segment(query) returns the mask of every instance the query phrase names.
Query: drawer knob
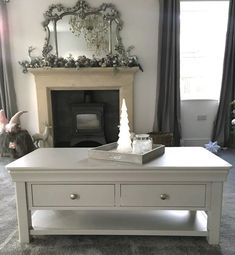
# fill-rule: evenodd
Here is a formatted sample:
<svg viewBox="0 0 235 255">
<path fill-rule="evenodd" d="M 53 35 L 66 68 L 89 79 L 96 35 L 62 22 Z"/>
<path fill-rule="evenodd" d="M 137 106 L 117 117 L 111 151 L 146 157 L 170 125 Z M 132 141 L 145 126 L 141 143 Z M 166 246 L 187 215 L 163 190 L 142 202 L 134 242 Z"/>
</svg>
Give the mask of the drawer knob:
<svg viewBox="0 0 235 255">
<path fill-rule="evenodd" d="M 72 200 L 79 199 L 81 197 L 77 194 L 70 194 L 70 199 Z"/>
<path fill-rule="evenodd" d="M 161 200 L 165 200 L 169 198 L 169 195 L 165 194 L 161 194 L 160 196 Z"/>
</svg>

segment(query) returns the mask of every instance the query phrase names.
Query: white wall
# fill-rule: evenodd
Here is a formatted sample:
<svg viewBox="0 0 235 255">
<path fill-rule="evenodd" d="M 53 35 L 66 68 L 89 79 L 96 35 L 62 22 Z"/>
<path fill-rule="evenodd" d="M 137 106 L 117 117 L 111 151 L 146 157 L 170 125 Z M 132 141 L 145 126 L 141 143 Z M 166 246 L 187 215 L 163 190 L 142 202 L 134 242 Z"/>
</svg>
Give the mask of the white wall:
<svg viewBox="0 0 235 255">
<path fill-rule="evenodd" d="M 212 129 L 218 107 L 218 100 L 185 100 L 181 102 L 181 114 L 182 136 L 182 145 L 189 146 L 203 146 L 211 140 Z"/>
<path fill-rule="evenodd" d="M 109 0 L 105 1 L 114 3 L 121 13 L 121 17 L 124 22 L 124 27 L 121 33 L 123 40 L 125 46 L 134 45 L 135 47 L 134 54 L 138 55 L 140 62 L 144 68 L 144 72 L 138 72 L 136 78 L 134 96 L 134 120 L 135 132 L 142 133 L 152 131 L 154 117 L 156 86 L 157 54 L 157 41 L 158 15 L 159 5 L 158 0 L 149 0 L 145 1 L 141 0 Z M 38 132 L 38 126 L 36 94 L 34 79 L 32 74 L 23 74 L 20 66 L 17 62 L 27 58 L 27 50 L 30 45 L 37 47 L 38 52 L 43 48 L 45 33 L 41 25 L 43 18 L 43 14 L 52 3 L 63 3 L 67 6 L 73 6 L 77 0 L 42 0 L 38 1 L 26 0 L 11 0 L 8 5 L 13 66 L 14 75 L 18 106 L 19 110 L 28 110 L 28 114 L 21 116 L 22 127 L 28 129 L 31 134 Z M 217 107 L 217 102 L 208 100 L 210 101 L 182 101 L 182 140 L 184 145 L 199 145 L 210 139 L 210 135 L 215 114 Z M 88 0 L 93 7 L 99 6 L 104 0 Z M 206 115 L 208 120 L 200 121 L 196 120 L 198 115 Z"/>
<path fill-rule="evenodd" d="M 145 1 L 141 0 L 109 0 L 105 2 L 114 3 L 121 13 L 121 17 L 124 22 L 124 27 L 121 33 L 123 40 L 125 46 L 134 45 L 135 49 L 132 53 L 137 55 L 144 69 L 144 72 L 138 72 L 136 78 L 134 96 L 134 120 L 135 132 L 148 132 L 152 130 L 154 116 L 156 85 L 157 53 L 158 2 L 158 0 L 149 0 Z M 38 1 L 26 0 L 11 0 L 8 6 L 12 55 L 13 66 L 15 85 L 17 97 L 17 102 L 19 110 L 28 110 L 28 113 L 21 117 L 21 123 L 22 127 L 27 129 L 32 134 L 38 131 L 37 105 L 36 100 L 36 92 L 34 80 L 32 74 L 23 74 L 20 66 L 17 62 L 27 59 L 27 50 L 30 45 L 36 47 L 39 52 L 42 48 L 44 43 L 45 33 L 41 25 L 43 19 L 43 14 L 52 3 L 62 3 L 69 7 L 73 6 L 77 0 L 42 0 Z M 87 1 L 94 7 L 98 6 L 105 1 L 102 0 Z"/>
</svg>

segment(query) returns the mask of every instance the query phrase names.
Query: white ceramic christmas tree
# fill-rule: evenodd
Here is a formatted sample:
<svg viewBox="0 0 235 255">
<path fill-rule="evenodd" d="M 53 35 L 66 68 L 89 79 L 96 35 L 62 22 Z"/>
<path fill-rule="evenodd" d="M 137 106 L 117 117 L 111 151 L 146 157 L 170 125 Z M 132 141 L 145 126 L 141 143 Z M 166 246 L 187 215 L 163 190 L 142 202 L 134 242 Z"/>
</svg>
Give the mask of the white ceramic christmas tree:
<svg viewBox="0 0 235 255">
<path fill-rule="evenodd" d="M 127 109 L 125 99 L 123 99 L 122 104 L 120 120 L 119 134 L 119 138 L 117 142 L 118 144 L 117 151 L 123 153 L 128 153 L 132 152 L 131 140 L 131 136 L 130 131 L 128 117 Z"/>
</svg>

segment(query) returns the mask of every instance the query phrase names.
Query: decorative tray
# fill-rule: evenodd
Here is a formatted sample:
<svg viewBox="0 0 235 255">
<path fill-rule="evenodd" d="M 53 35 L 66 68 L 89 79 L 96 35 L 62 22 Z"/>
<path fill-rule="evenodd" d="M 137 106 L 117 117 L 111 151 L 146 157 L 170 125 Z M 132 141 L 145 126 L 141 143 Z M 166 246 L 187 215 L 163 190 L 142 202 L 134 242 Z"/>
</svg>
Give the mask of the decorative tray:
<svg viewBox="0 0 235 255">
<path fill-rule="evenodd" d="M 93 148 L 88 151 L 88 156 L 89 158 L 98 159 L 108 160 L 133 163 L 139 164 L 143 164 L 148 162 L 164 154 L 165 150 L 165 146 L 160 144 L 153 144 L 153 148 L 152 150 L 142 154 L 126 153 L 121 153 L 116 151 L 117 147 L 117 143 L 115 142 L 116 143 L 111 143 L 100 146 Z"/>
</svg>

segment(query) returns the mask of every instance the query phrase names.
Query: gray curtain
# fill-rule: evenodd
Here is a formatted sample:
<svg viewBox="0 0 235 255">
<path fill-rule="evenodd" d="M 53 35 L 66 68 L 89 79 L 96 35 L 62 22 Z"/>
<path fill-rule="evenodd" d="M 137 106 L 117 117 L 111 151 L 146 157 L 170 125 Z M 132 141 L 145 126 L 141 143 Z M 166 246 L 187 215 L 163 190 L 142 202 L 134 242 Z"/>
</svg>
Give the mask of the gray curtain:
<svg viewBox="0 0 235 255">
<path fill-rule="evenodd" d="M 222 86 L 221 88 L 220 101 L 214 125 L 212 137 L 212 141 L 217 141 L 222 146 L 228 146 L 229 144 L 230 129 L 231 125 L 230 123 L 231 119 L 231 107 L 230 105 L 231 101 L 235 99 L 235 1 L 231 0 L 230 2 L 229 11 L 227 31 L 225 50 L 223 69 Z"/>
<path fill-rule="evenodd" d="M 9 36 L 8 19 L 6 1 L 0 0 L 0 109 L 4 109 L 5 113 L 8 118 L 12 117 L 17 111 L 16 97 L 15 92 L 14 86 L 13 75 L 11 64 L 10 45 Z"/>
<path fill-rule="evenodd" d="M 174 136 L 174 145 L 180 145 L 181 132 L 180 119 L 180 0 L 159 0 L 160 6 L 159 31 L 158 53 L 157 88 L 157 93 L 158 99 L 156 104 L 155 117 L 153 128 L 153 132 L 171 132 Z"/>
</svg>

